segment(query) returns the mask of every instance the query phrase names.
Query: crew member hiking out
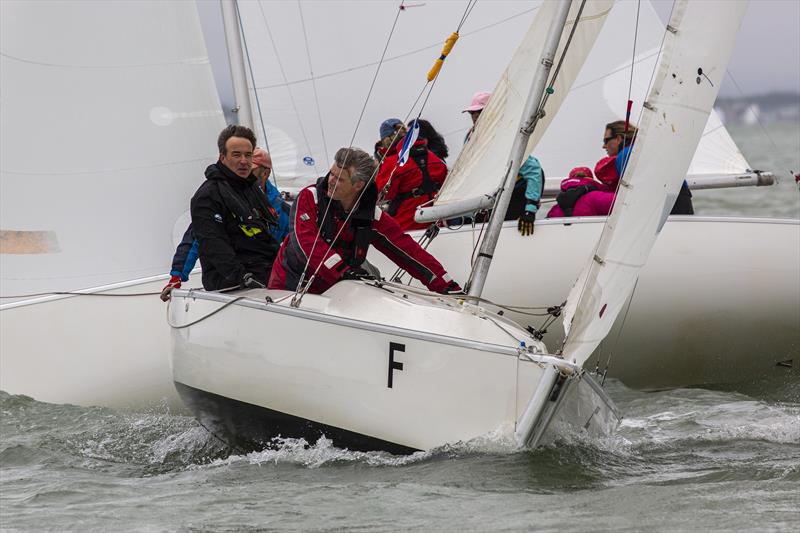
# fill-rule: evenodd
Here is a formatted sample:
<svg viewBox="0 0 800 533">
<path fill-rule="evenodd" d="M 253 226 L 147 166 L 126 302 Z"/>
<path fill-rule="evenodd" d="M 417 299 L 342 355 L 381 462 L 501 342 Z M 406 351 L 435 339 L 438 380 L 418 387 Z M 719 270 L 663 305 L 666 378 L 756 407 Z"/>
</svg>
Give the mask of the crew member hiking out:
<svg viewBox="0 0 800 533">
<path fill-rule="evenodd" d="M 199 245 L 199 258 L 201 263 L 203 287 L 207 290 L 216 290 L 240 286 L 251 288 L 266 285 L 279 244 L 271 232 L 279 223 L 276 211 L 268 202 L 252 171 L 253 154 L 256 141 L 254 133 L 247 127 L 231 125 L 222 131 L 218 139 L 219 161 L 209 166 L 205 172 L 206 180 L 198 189 L 191 201 L 192 228 Z"/>
<path fill-rule="evenodd" d="M 452 280 L 440 263 L 401 229 L 395 220 L 376 206 L 378 191 L 372 179 L 376 169 L 376 162 L 368 153 L 356 148 L 341 148 L 337 152 L 329 173 L 310 186 L 300 191 L 292 207 L 290 218 L 290 230 L 279 251 L 269 282 L 269 289 L 296 290 L 313 277 L 313 281 L 307 292 L 321 294 L 341 279 L 361 279 L 369 276 L 363 266 L 369 247 L 373 246 L 431 290 L 440 293 L 456 293 L 461 291 L 459 285 Z"/>
</svg>

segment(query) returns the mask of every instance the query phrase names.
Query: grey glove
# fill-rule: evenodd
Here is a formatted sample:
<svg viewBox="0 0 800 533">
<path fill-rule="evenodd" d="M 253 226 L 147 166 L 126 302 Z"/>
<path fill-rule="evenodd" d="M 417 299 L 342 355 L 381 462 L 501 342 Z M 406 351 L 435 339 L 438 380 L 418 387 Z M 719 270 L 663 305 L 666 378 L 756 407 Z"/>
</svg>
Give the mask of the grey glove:
<svg viewBox="0 0 800 533">
<path fill-rule="evenodd" d="M 242 277 L 240 285 L 245 288 L 251 289 L 260 288 L 266 288 L 266 286 L 254 277 L 253 273 L 247 272 Z"/>
</svg>

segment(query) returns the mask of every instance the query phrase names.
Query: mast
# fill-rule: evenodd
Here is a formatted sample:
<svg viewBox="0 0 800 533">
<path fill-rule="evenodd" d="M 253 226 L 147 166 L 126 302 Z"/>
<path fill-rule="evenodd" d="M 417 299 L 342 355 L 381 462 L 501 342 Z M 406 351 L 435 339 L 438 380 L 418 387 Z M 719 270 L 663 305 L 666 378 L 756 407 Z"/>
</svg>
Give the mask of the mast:
<svg viewBox="0 0 800 533">
<path fill-rule="evenodd" d="M 472 271 L 468 294 L 477 297 L 481 296 L 491 262 L 499 237 L 504 219 L 513 191 L 514 181 L 526 155 L 528 140 L 539 117 L 539 108 L 556 52 L 566 23 L 572 0 L 559 0 L 559 6 L 549 29 L 538 68 L 534 76 L 521 120 L 519 130 L 511 150 L 507 171 L 501 193 L 493 207 L 487 229 L 487 234 L 481 245 L 477 259 Z"/>
<path fill-rule="evenodd" d="M 234 93 L 235 105 L 232 111 L 237 114 L 238 124 L 253 129 L 255 125 L 247 82 L 244 55 L 242 49 L 236 0 L 220 0 L 226 43 L 231 71 L 232 81 Z"/>
</svg>

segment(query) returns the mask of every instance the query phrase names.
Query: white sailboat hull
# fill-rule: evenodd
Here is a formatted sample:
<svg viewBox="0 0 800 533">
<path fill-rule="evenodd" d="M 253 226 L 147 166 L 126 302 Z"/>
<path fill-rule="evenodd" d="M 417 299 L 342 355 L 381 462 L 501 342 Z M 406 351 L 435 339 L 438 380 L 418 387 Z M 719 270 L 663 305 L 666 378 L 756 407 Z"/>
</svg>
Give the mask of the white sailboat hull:
<svg viewBox="0 0 800 533">
<path fill-rule="evenodd" d="M 779 364 L 800 354 L 800 221 L 673 217 L 667 223 L 639 279 L 621 336 L 614 330 L 599 349 L 602 369 L 613 346 L 613 358 L 608 373 L 632 387 L 654 389 L 710 384 L 735 384 L 797 371 L 797 362 Z M 169 372 L 169 329 L 164 319 L 164 305 L 156 296 L 116 298 L 82 296 L 52 299 L 24 306 L 4 305 L 0 313 L 0 389 L 13 394 L 26 394 L 41 401 L 139 409 L 163 405 L 182 406 L 175 392 Z M 561 304 L 601 231 L 601 219 L 575 219 L 570 227 L 557 220 L 537 221 L 533 237 L 522 238 L 511 222 L 504 228 L 485 295 L 496 302 L 519 305 L 544 306 Z M 472 240 L 471 232 L 443 230 L 429 248 L 459 282 L 465 280 Z M 108 292 L 158 292 L 166 282 L 162 277 Z M 544 341 L 557 349 L 563 332 L 559 322 L 550 327 Z M 369 260 L 380 265 L 385 277 L 395 271 L 381 255 L 372 253 Z M 518 323 L 539 326 L 542 318 L 510 314 Z M 193 274 L 192 282 L 199 283 L 199 274 Z"/>
<path fill-rule="evenodd" d="M 672 217 L 668 220 L 637 283 L 628 311 L 623 313 L 586 367 L 605 369 L 609 358 L 608 374 L 635 388 L 654 389 L 717 384 L 735 384 L 797 372 L 800 332 L 800 221 L 711 217 Z M 546 307 L 562 304 L 603 230 L 604 218 L 592 218 L 537 220 L 533 237 L 520 237 L 514 221 L 505 223 L 483 295 L 495 302 L 513 306 Z M 473 242 L 481 230 L 442 230 L 428 248 L 458 282 L 466 281 Z M 559 319 L 543 337 L 552 350 L 562 346 L 563 328 Z M 396 269 L 382 255 L 373 251 L 368 258 L 388 278 Z M 544 319 L 508 311 L 508 316 L 521 325 L 541 326 Z"/>
<path fill-rule="evenodd" d="M 264 303 L 265 293 L 276 299 L 292 294 L 285 291 L 247 291 L 247 300 L 235 301 L 234 296 L 178 293 L 170 305 L 170 321 L 175 325 L 190 324 L 228 303 L 228 307 L 205 320 L 172 332 L 172 370 L 178 392 L 204 426 L 237 449 L 260 449 L 274 437 L 303 438 L 313 443 L 323 434 L 339 447 L 407 453 L 500 432 L 510 437 L 522 410 L 541 383 L 543 404 L 549 402 L 555 374 L 545 371 L 549 364 L 535 363 L 519 355 L 520 339 L 541 355 L 544 346 L 504 319 L 490 317 L 473 306 L 397 293 L 356 282 L 341 282 L 321 296 L 306 295 L 299 310 L 283 303 Z M 591 409 L 585 408 L 575 424 L 580 428 L 589 421 Z"/>
</svg>

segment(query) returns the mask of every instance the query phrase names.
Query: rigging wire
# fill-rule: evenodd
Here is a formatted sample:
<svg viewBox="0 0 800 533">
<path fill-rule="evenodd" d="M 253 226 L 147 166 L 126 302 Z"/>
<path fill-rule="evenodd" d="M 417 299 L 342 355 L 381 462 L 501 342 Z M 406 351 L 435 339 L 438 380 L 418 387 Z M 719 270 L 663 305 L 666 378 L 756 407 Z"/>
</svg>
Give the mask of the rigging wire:
<svg viewBox="0 0 800 533">
<path fill-rule="evenodd" d="M 297 122 L 308 154 L 311 155 L 312 151 L 308 137 L 306 132 L 292 91 L 288 83 L 288 79 L 270 27 L 261 2 L 260 0 L 257 3 L 269 38 L 278 64 L 281 75 L 284 81 L 294 114 L 297 118 Z M 317 168 L 316 159 L 312 157 L 312 164 L 315 174 L 319 176 L 319 169 Z M 256 93 L 259 88 L 254 86 Z"/>
<path fill-rule="evenodd" d="M 253 86 L 253 92 L 264 141 L 265 148 L 268 153 L 270 152 L 268 139 L 266 131 L 262 112 L 258 92 L 255 88 L 255 79 L 246 36 L 244 30 L 242 18 L 238 0 L 236 0 L 234 3 L 240 30 L 241 37 L 244 47 L 244 49 L 251 81 Z M 273 170 L 272 175 L 273 181 L 276 187 L 278 186 L 277 179 L 277 172 Z"/>
<path fill-rule="evenodd" d="M 626 112 L 625 132 L 627 133 L 629 124 L 632 105 L 632 101 L 631 97 L 632 93 L 633 75 L 635 66 L 636 48 L 638 37 L 639 21 L 641 4 L 641 0 L 637 0 L 637 6 L 634 35 L 632 50 L 631 68 L 630 71 L 628 96 Z"/>
<path fill-rule="evenodd" d="M 669 30 L 665 26 L 654 64 L 645 94 L 649 95 L 651 91 L 659 65 L 660 58 L 663 52 L 665 39 Z M 601 243 L 609 230 L 609 221 L 612 215 L 610 214 L 603 226 L 599 237 L 592 249 L 592 256 L 596 257 L 597 252 Z M 582 284 L 576 302 L 582 299 L 588 284 L 589 276 L 587 275 Z M 616 196 L 624 176 L 620 176 L 615 192 L 615 198 L 612 204 L 612 212 L 617 199 Z M 637 8 L 637 13 L 634 32 L 634 40 L 638 37 L 639 14 Z M 632 82 L 634 66 L 634 61 L 632 60 L 630 71 L 630 85 L 632 88 Z M 668 19 L 671 20 L 673 12 L 675 8 L 675 2 L 673 1 Z M 562 342 L 562 351 L 566 343 L 570 334 L 567 334 Z M 637 123 L 639 123 L 645 107 L 640 110 Z M 639 133 L 637 128 L 632 142 L 634 142 Z M 595 263 L 592 263 L 591 269 L 595 269 Z M 568 325 L 565 320 L 565 330 Z M 574 320 L 574 314 L 571 319 Z"/>
<path fill-rule="evenodd" d="M 637 277 L 627 303 L 619 329 L 609 352 L 603 372 L 603 381 L 610 366 L 614 352 L 618 345 L 630 308 L 631 304 L 633 300 L 638 283 L 639 278 Z M 599 357 L 598 359 L 598 366 L 599 364 Z"/>
<path fill-rule="evenodd" d="M 326 161 L 326 166 L 330 167 L 329 154 L 325 134 L 325 130 L 321 115 L 321 111 L 315 77 L 314 76 L 310 48 L 308 43 L 307 32 L 303 14 L 302 6 L 300 0 L 297 0 L 297 4 L 302 28 L 309 70 L 311 78 L 317 113 Z"/>
<path fill-rule="evenodd" d="M 320 237 L 321 231 L 321 227 L 317 230 L 317 234 L 295 289 L 295 296 L 292 302 L 292 306 L 299 306 L 303 296 L 310 288 L 319 269 L 323 263 L 321 262 L 312 274 L 304 287 L 303 285 L 310 261 Z M 370 98 L 385 55 L 388 48 L 397 25 L 400 13 L 403 9 L 404 0 L 401 0 L 383 51 L 363 106 L 356 124 L 350 143 L 352 145 L 364 114 L 367 104 Z M 373 179 L 379 167 L 378 165 L 356 201 L 360 201 L 369 184 Z M 328 216 L 332 202 L 329 202 L 323 214 L 323 221 Z M 344 226 L 337 233 L 330 245 L 337 240 Z M 334 187 L 334 193 L 338 184 L 338 180 Z M 345 221 L 346 223 L 350 217 L 350 212 Z"/>
<path fill-rule="evenodd" d="M 324 262 L 319 263 L 305 285 L 301 288 L 314 250 L 319 239 L 321 228 L 319 228 L 311 252 L 307 258 L 306 263 L 295 290 L 295 296 L 292 301 L 293 306 L 299 306 L 303 296 L 308 292 Z M 371 85 L 350 143 L 354 140 L 361 122 L 363 114 L 370 97 L 384 58 L 396 26 L 400 11 L 403 11 L 403 0 L 400 5 L 394 22 Z M 358 196 L 354 205 L 358 205 L 366 191 L 368 186 L 373 182 L 386 154 L 384 154 L 375 169 Z M 431 83 L 431 91 L 440 72 L 436 71 L 432 82 L 427 79 L 420 94 L 405 117 L 406 123 L 413 112 L 413 108 L 424 93 L 427 86 Z M 342 225 L 330 243 L 330 248 L 337 241 L 352 215 L 353 209 L 347 215 Z M 459 28 L 463 25 L 477 0 L 470 0 L 459 24 Z M 323 221 L 328 215 L 332 202 L 329 202 L 323 215 Z M 427 102 L 427 97 L 420 108 L 418 116 L 419 118 Z M 393 141 L 397 140 L 399 129 L 395 134 Z M 334 189 L 334 192 L 338 184 L 338 179 Z M 443 56 L 447 56 L 443 49 Z"/>
<path fill-rule="evenodd" d="M 500 20 L 478 28 L 472 31 L 466 32 L 461 34 L 462 37 L 474 35 L 526 15 L 531 12 L 538 10 L 540 6 L 535 6 Z M 380 63 L 378 61 L 374 61 L 347 68 L 318 75 L 316 78 L 318 80 L 343 74 L 371 67 Z M 437 48 L 441 46 L 441 42 L 437 42 L 407 52 L 386 58 L 383 62 L 385 63 L 401 59 Z M 292 80 L 281 84 L 275 84 L 259 86 L 258 89 L 265 89 L 278 88 L 287 85 L 294 85 L 311 81 L 309 78 Z"/>
<path fill-rule="evenodd" d="M 542 112 L 550 95 L 553 91 L 553 86 L 559 74 L 565 60 L 567 52 L 569 48 L 580 21 L 582 13 L 586 3 L 586 0 L 582 0 L 581 4 L 576 15 L 576 17 L 564 46 L 562 53 L 557 64 L 551 75 L 551 78 L 547 88 L 538 108 L 539 112 Z M 544 115 L 539 115 L 535 118 L 538 122 L 538 117 Z"/>
<path fill-rule="evenodd" d="M 775 154 L 780 153 L 780 150 L 772 137 L 767 130 L 758 113 L 752 113 L 756 120 L 756 122 L 772 146 Z M 728 70 L 725 71 L 733 83 L 739 93 L 740 97 L 746 98 L 741 88 L 732 73 Z M 794 179 L 794 171 L 791 169 L 787 169 L 791 179 Z"/>
</svg>

